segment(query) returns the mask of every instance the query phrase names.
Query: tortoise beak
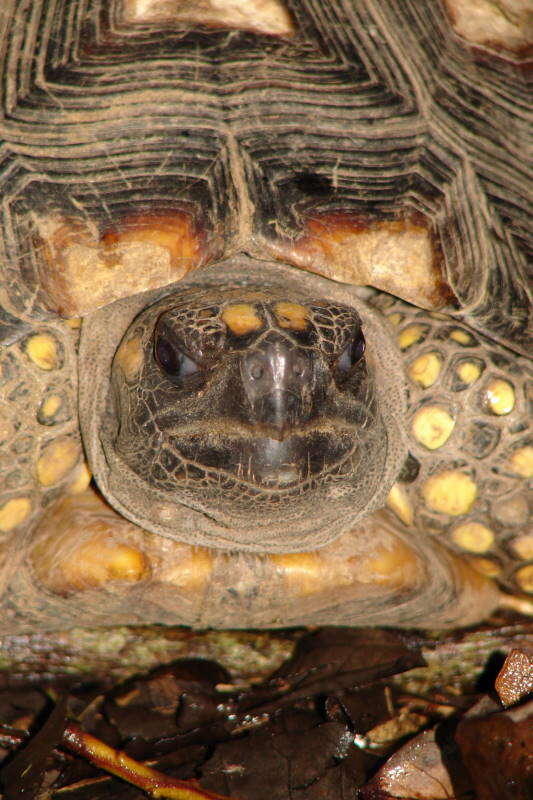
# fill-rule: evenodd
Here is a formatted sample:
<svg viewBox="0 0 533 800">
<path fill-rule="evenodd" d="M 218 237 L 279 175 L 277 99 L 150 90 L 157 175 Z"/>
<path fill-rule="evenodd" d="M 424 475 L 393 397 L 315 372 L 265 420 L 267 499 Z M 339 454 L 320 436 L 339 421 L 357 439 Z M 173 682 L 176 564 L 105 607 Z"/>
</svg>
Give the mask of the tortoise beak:
<svg viewBox="0 0 533 800">
<path fill-rule="evenodd" d="M 241 377 L 252 420 L 269 437 L 281 441 L 293 431 L 295 427 L 309 419 L 312 406 L 313 363 L 308 352 L 291 341 L 277 335 L 264 340 L 244 354 L 241 363 Z"/>
</svg>

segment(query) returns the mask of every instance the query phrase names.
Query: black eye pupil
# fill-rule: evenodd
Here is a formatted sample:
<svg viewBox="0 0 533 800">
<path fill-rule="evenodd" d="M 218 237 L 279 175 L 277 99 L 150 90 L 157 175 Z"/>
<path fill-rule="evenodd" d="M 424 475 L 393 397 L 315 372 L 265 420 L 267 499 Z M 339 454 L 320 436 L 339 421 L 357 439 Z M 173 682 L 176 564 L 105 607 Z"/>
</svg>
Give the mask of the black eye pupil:
<svg viewBox="0 0 533 800">
<path fill-rule="evenodd" d="M 159 363 L 167 373 L 174 374 L 178 373 L 180 364 L 180 360 L 178 355 L 169 341 L 163 337 L 159 337 L 156 342 L 155 351 L 156 358 Z"/>
</svg>

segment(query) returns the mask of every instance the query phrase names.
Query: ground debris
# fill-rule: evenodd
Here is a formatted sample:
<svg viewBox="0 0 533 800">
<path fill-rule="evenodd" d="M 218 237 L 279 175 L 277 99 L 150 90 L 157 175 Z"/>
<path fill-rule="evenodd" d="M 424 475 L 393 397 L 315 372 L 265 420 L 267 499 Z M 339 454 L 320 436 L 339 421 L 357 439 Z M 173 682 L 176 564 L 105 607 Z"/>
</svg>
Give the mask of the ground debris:
<svg viewBox="0 0 533 800">
<path fill-rule="evenodd" d="M 140 800 L 149 796 L 192 800 L 221 796 L 239 800 L 355 800 L 406 800 L 461 800 L 489 798 L 525 799 L 531 770 L 531 714 L 524 699 L 507 712 L 495 700 L 476 692 L 459 697 L 453 686 L 437 685 L 412 694 L 408 682 L 398 686 L 399 672 L 421 676 L 427 644 L 419 636 L 391 630 L 327 628 L 301 636 L 290 658 L 264 679 L 244 681 L 213 660 L 186 657 L 109 688 L 109 682 L 83 682 L 65 689 L 27 687 L 0 693 L 0 746 L 5 764 L 0 774 L 5 800 Z M 490 764 L 498 761 L 505 736 L 508 744 L 499 778 L 491 774 Z M 52 698 L 63 697 L 51 712 Z M 516 683 L 519 668 L 515 659 L 513 676 Z"/>
</svg>

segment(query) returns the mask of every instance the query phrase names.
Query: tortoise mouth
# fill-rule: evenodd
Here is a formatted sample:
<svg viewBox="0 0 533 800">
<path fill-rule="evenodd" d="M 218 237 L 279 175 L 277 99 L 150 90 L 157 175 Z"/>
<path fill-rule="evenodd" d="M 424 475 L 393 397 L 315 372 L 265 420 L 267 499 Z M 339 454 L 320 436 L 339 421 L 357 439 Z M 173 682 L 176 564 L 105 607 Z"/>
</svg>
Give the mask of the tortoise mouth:
<svg viewBox="0 0 533 800">
<path fill-rule="evenodd" d="M 298 488 L 303 491 L 330 474 L 345 475 L 356 469 L 355 460 L 359 461 L 357 439 L 352 428 L 346 427 L 329 430 L 310 430 L 294 432 L 281 438 L 265 435 L 265 431 L 256 432 L 253 428 L 246 434 L 241 430 L 230 435 L 212 431 L 195 433 L 184 438 L 167 434 L 165 438 L 166 444 L 162 449 L 163 458 L 157 459 L 151 479 L 157 487 L 167 491 L 173 491 L 178 487 L 211 484 L 215 482 L 220 485 L 227 481 L 234 482 L 268 492 Z"/>
</svg>

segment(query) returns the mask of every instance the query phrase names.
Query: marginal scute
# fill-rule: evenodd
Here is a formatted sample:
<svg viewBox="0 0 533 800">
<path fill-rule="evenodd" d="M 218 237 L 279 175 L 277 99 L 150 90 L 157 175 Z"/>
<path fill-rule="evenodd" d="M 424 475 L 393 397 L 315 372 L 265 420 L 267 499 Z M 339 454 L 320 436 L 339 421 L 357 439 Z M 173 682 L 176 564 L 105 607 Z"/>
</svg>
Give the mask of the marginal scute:
<svg viewBox="0 0 533 800">
<path fill-rule="evenodd" d="M 425 503 L 431 510 L 456 516 L 468 513 L 472 507 L 477 497 L 477 486 L 470 476 L 458 470 L 452 469 L 440 472 L 428 478 L 422 488 L 422 493 Z"/>
<path fill-rule="evenodd" d="M 455 543 L 463 549 L 473 553 L 484 553 L 491 549 L 495 540 L 494 532 L 484 524 L 474 521 L 471 521 L 458 525 L 452 532 L 452 538 Z"/>
<path fill-rule="evenodd" d="M 496 578 L 501 572 L 501 567 L 499 563 L 493 559 L 482 557 L 475 557 L 470 560 L 471 565 L 480 573 L 490 578 Z"/>
<path fill-rule="evenodd" d="M 32 510 L 32 504 L 30 498 L 26 497 L 17 497 L 9 500 L 0 507 L 0 531 L 4 532 L 9 532 L 27 520 Z"/>
<path fill-rule="evenodd" d="M 415 415 L 412 422 L 412 429 L 415 439 L 425 447 L 431 450 L 437 449 L 443 446 L 449 438 L 455 426 L 455 421 L 446 408 L 436 405 L 424 405 Z"/>
<path fill-rule="evenodd" d="M 428 388 L 433 385 L 438 378 L 442 367 L 442 358 L 439 353 L 433 351 L 421 355 L 414 360 L 407 370 L 410 377 L 414 382 L 419 384 L 423 388 Z"/>
<path fill-rule="evenodd" d="M 39 236 L 43 243 L 43 263 L 39 271 L 40 283 L 50 308 L 65 317 L 79 317 L 122 297 L 166 285 L 181 278 L 189 271 L 204 263 L 207 253 L 198 225 L 189 213 L 178 211 L 171 213 L 137 215 L 123 220 L 121 226 L 102 233 L 78 219 L 54 216 L 36 218 L 35 222 Z"/>
<path fill-rule="evenodd" d="M 157 579 L 170 584 L 182 590 L 192 593 L 202 592 L 207 586 L 212 577 L 214 562 L 213 552 L 203 547 L 194 548 L 189 546 L 176 544 L 171 553 L 173 557 L 165 559 L 166 563 L 161 566 L 157 574 Z M 176 559 L 175 549 L 181 557 Z"/>
<path fill-rule="evenodd" d="M 533 593 L 533 563 L 520 568 L 516 572 L 514 577 L 517 583 L 522 590 L 528 593 Z"/>
<path fill-rule="evenodd" d="M 64 596 L 91 588 L 106 587 L 110 584 L 132 584 L 148 578 L 150 574 L 150 567 L 146 557 L 135 540 L 142 541 L 143 532 L 105 508 L 103 503 L 89 492 L 84 495 L 64 498 L 48 511 L 36 530 L 30 560 L 35 576 L 49 591 Z"/>
<path fill-rule="evenodd" d="M 62 436 L 46 444 L 36 464 L 36 472 L 38 481 L 41 485 L 46 487 L 54 485 L 63 479 L 77 463 L 80 455 L 80 449 L 78 444 L 73 438 L 66 436 Z"/>
<path fill-rule="evenodd" d="M 439 309 L 450 299 L 450 291 L 444 279 L 439 254 L 427 221 L 421 214 L 399 219 L 373 219 L 347 212 L 327 212 L 308 217 L 305 221 L 303 234 L 291 244 L 267 243 L 274 255 L 335 280 L 357 285 L 368 285 L 387 292 L 422 308 Z"/>
</svg>

